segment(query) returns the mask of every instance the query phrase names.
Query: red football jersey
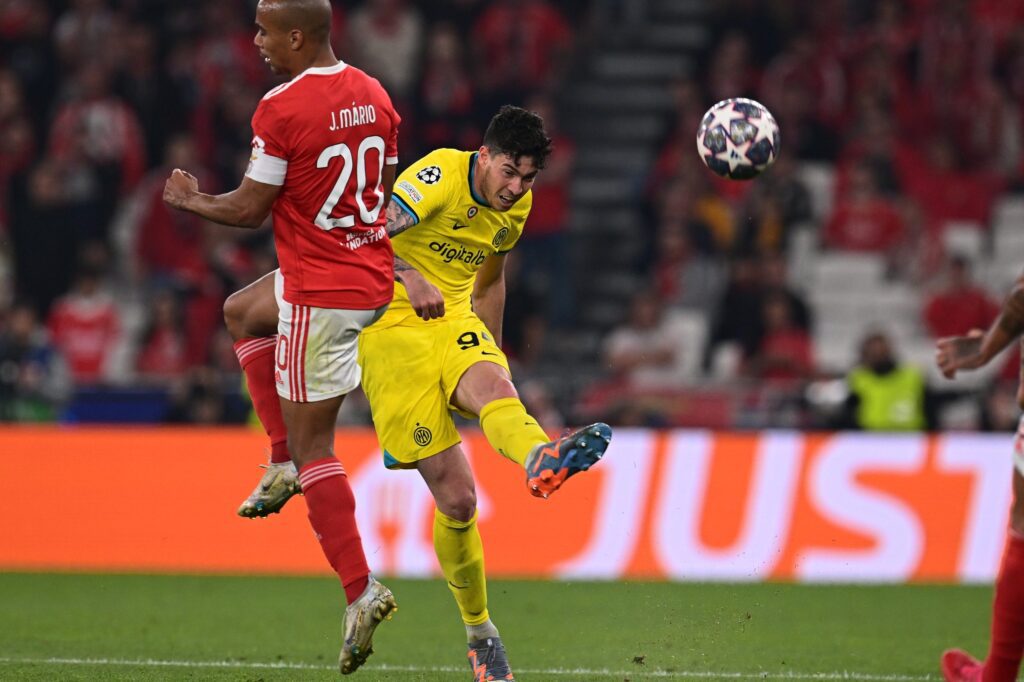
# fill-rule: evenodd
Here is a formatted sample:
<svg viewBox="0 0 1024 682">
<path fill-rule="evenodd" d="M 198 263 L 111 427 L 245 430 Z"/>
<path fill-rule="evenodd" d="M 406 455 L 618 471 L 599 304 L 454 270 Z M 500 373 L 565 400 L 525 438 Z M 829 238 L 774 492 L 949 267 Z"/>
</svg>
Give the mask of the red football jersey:
<svg viewBox="0 0 1024 682">
<path fill-rule="evenodd" d="M 308 69 L 292 80 L 269 91 L 260 102 L 252 119 L 253 134 L 252 155 L 246 175 L 259 182 L 283 186 L 272 210 L 275 242 L 285 283 L 284 298 L 291 303 L 326 308 L 373 309 L 390 302 L 393 291 L 393 253 L 384 229 L 385 218 L 382 173 L 385 164 L 397 164 L 397 134 L 400 118 L 379 81 L 341 61 L 335 66 Z"/>
</svg>

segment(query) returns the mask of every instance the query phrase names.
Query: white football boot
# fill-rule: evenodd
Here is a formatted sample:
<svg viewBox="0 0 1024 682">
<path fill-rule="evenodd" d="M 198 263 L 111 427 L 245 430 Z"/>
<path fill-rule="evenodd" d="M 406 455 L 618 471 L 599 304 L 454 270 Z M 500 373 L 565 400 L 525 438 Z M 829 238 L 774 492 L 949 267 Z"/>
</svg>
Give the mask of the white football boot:
<svg viewBox="0 0 1024 682">
<path fill-rule="evenodd" d="M 272 463 L 260 466 L 266 470 L 259 483 L 250 495 L 236 511 L 239 516 L 249 518 L 265 517 L 274 513 L 278 513 L 292 496 L 301 492 L 297 469 L 291 461 L 280 463 Z"/>
</svg>

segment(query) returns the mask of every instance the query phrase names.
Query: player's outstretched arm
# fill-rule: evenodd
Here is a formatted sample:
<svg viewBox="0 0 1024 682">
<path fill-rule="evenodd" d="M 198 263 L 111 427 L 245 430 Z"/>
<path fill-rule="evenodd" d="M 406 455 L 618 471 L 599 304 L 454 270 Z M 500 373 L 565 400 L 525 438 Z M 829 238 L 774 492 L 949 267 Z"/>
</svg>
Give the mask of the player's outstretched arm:
<svg viewBox="0 0 1024 682">
<path fill-rule="evenodd" d="M 954 378 L 957 371 L 973 369 L 984 366 L 1024 332 L 1024 274 L 1018 278 L 1009 294 L 1004 301 L 998 317 L 987 331 L 973 330 L 965 336 L 943 338 L 938 340 L 936 346 L 936 363 L 946 378 Z"/>
<path fill-rule="evenodd" d="M 394 260 L 395 279 L 405 287 L 411 305 L 418 316 L 425 320 L 443 317 L 445 313 L 444 296 L 437 287 L 431 283 L 409 263 L 395 253 Z M 393 202 L 387 205 L 385 227 L 390 239 L 414 226 L 416 222 L 412 216 Z"/>
<path fill-rule="evenodd" d="M 495 344 L 500 347 L 502 336 L 502 328 L 505 300 L 505 284 L 504 273 L 505 259 L 503 254 L 491 254 L 483 263 L 477 273 L 473 293 L 473 309 L 494 337 Z"/>
<path fill-rule="evenodd" d="M 255 228 L 261 226 L 269 214 L 274 201 L 280 192 L 281 186 L 258 182 L 248 177 L 244 177 L 239 187 L 234 191 L 219 195 L 210 195 L 202 193 L 198 190 L 198 180 L 190 174 L 179 169 L 174 169 L 165 184 L 163 199 L 171 207 L 191 212 L 213 222 L 236 227 Z"/>
</svg>

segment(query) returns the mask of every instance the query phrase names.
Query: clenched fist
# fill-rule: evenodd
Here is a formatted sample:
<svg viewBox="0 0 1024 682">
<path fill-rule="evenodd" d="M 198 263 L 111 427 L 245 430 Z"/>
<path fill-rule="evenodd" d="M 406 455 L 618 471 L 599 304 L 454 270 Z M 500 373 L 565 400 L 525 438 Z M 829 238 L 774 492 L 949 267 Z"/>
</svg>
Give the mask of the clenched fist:
<svg viewBox="0 0 1024 682">
<path fill-rule="evenodd" d="M 189 197 L 198 193 L 198 179 L 185 171 L 178 169 L 174 169 L 165 183 L 163 194 L 163 200 L 169 205 L 174 208 L 181 209 L 185 209 L 185 204 Z"/>
</svg>

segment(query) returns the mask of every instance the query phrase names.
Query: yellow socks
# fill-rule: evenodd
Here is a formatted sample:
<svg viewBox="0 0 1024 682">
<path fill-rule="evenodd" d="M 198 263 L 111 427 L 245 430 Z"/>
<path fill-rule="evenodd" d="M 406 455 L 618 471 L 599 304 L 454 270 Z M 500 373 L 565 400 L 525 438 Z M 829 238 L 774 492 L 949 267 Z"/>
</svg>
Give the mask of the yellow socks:
<svg viewBox="0 0 1024 682">
<path fill-rule="evenodd" d="M 435 551 L 444 575 L 455 598 L 466 626 L 476 626 L 486 623 L 489 619 L 487 608 L 486 583 L 482 542 L 476 522 L 477 514 L 465 522 L 455 520 L 435 509 L 433 535 Z"/>
<path fill-rule="evenodd" d="M 479 413 L 480 424 L 488 440 L 494 449 L 504 456 L 525 467 L 527 458 L 530 452 L 536 445 L 548 442 L 548 437 L 534 418 L 529 415 L 519 398 L 502 398 L 486 404 Z"/>
</svg>

